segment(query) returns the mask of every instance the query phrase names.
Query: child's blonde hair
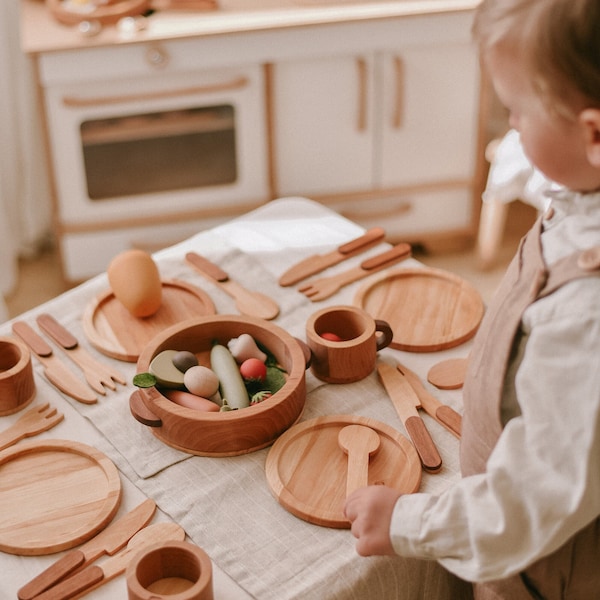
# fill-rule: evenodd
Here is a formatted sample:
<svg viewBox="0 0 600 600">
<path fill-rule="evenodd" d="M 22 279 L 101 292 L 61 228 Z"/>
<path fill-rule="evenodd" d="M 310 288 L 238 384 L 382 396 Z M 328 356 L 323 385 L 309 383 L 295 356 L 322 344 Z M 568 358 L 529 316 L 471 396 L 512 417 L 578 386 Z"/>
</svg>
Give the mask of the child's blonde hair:
<svg viewBox="0 0 600 600">
<path fill-rule="evenodd" d="M 473 31 L 483 55 L 491 49 L 501 45 L 512 49 L 519 54 L 531 76 L 533 85 L 544 101 L 560 112 L 572 117 L 585 108 L 600 107 L 600 0 L 483 0 L 476 12 Z"/>
</svg>

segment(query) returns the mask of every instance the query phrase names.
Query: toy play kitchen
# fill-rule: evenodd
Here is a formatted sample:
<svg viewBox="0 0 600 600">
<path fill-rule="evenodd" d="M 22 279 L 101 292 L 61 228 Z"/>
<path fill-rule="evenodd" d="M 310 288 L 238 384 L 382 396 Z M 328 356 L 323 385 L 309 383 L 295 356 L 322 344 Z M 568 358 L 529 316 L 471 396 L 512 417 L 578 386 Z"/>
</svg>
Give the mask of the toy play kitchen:
<svg viewBox="0 0 600 600">
<path fill-rule="evenodd" d="M 54 191 L 55 233 L 60 243 L 64 278 L 76 282 L 103 271 L 111 257 L 132 246 L 154 251 L 283 196 L 301 195 L 315 199 L 368 229 L 386 223 L 387 240 L 441 248 L 473 239 L 478 219 L 485 138 L 481 128 L 487 109 L 487 95 L 480 95 L 478 62 L 470 37 L 471 13 L 476 0 L 106 0 L 22 0 L 22 49 L 32 57 L 40 89 Z"/>
<path fill-rule="evenodd" d="M 2 339 L 17 340 L 18 351 L 7 352 L 0 376 L 12 386 L 15 366 L 31 365 L 35 396 L 26 385 L 23 406 L 0 417 L 0 588 L 0 597 L 27 599 L 85 597 L 96 600 L 177 596 L 221 600 L 326 598 L 358 593 L 365 600 L 394 598 L 452 600 L 462 595 L 464 585 L 434 563 L 398 560 L 365 560 L 358 556 L 342 509 L 346 494 L 365 484 L 388 484 L 405 493 L 442 490 L 458 477 L 462 368 L 481 314 L 481 299 L 467 281 L 426 268 L 409 256 L 341 287 L 329 298 L 315 302 L 300 291 L 307 282 L 348 272 L 395 247 L 385 235 L 363 245 L 366 230 L 316 202 L 297 197 L 281 199 L 153 255 L 117 256 L 108 271 L 0 327 Z M 269 298 L 280 310 L 270 319 L 244 315 L 235 296 L 189 261 L 190 252 L 219 267 L 235 284 Z M 390 313 L 385 275 L 392 294 L 407 300 Z M 72 389 L 72 380 L 89 389 L 92 402 Z M 298 272 L 297 266 L 318 255 L 312 271 Z M 290 272 L 301 279 L 283 286 L 280 279 Z M 128 264 L 125 282 L 113 272 Z M 90 376 L 90 364 L 102 378 L 102 386 Z M 420 304 L 410 300 L 415 288 L 423 296 Z M 251 360 L 254 371 L 241 368 Z"/>
</svg>

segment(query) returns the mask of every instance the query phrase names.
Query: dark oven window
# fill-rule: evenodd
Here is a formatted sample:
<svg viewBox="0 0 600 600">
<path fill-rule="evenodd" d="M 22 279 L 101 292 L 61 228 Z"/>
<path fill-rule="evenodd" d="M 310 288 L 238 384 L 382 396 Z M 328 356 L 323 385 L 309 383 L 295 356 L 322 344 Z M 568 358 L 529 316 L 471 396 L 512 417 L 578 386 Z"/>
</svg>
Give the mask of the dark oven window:
<svg viewBox="0 0 600 600">
<path fill-rule="evenodd" d="M 229 184 L 235 182 L 237 177 L 237 166 L 235 140 L 234 110 L 232 105 L 214 106 L 101 119 L 83 122 L 80 129 L 88 194 L 92 201 L 118 197 Z"/>
</svg>

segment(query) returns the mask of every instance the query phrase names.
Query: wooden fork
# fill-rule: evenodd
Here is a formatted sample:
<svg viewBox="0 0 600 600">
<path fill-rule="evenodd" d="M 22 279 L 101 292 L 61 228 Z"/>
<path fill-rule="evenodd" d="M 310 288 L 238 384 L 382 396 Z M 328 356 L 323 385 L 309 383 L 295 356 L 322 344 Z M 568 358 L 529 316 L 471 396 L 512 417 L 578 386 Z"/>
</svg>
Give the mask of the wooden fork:
<svg viewBox="0 0 600 600">
<path fill-rule="evenodd" d="M 304 294 L 313 302 L 323 300 L 329 297 L 335 293 L 342 287 L 390 266 L 411 256 L 411 246 L 407 243 L 400 243 L 389 250 L 361 262 L 360 265 L 338 274 L 331 276 L 312 280 L 297 289 Z"/>
<path fill-rule="evenodd" d="M 25 438 L 34 436 L 50 429 L 63 420 L 64 416 L 48 403 L 33 408 L 24 413 L 14 424 L 4 431 L 0 433 L 0 451 L 12 445 Z"/>
<path fill-rule="evenodd" d="M 93 390 L 102 395 L 106 394 L 106 388 L 116 391 L 116 383 L 126 384 L 125 377 L 120 372 L 97 360 L 85 349 L 80 345 L 77 339 L 68 330 L 49 314 L 45 313 L 39 315 L 36 320 L 38 325 L 52 340 L 58 344 L 69 358 L 81 369 L 88 384 Z"/>
</svg>

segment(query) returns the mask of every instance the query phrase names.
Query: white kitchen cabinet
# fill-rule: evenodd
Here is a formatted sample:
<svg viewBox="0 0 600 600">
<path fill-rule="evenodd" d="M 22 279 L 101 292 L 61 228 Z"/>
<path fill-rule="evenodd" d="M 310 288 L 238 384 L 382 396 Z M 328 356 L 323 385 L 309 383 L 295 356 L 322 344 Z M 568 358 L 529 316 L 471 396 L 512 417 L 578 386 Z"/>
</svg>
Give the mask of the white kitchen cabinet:
<svg viewBox="0 0 600 600">
<path fill-rule="evenodd" d="M 373 163 L 375 139 L 373 133 L 374 109 L 369 100 L 374 94 L 374 78 L 368 75 L 373 72 L 374 58 L 335 56 L 304 60 L 287 61 L 274 64 L 273 73 L 276 185 L 280 195 L 344 193 L 372 188 L 373 182 Z"/>
<path fill-rule="evenodd" d="M 378 55 L 379 84 L 380 96 L 375 135 L 378 140 L 374 171 L 374 186 L 386 188 L 397 186 L 470 179 L 474 173 L 478 117 L 478 84 L 479 72 L 476 52 L 469 41 L 462 43 L 451 43 L 401 47 Z"/>
<path fill-rule="evenodd" d="M 142 226 L 131 225 L 125 228 L 108 228 L 64 233 L 61 237 L 61 252 L 64 270 L 70 281 L 80 281 L 105 271 L 112 257 L 121 252 L 133 249 L 140 249 L 151 253 L 180 242 L 199 232 L 221 224 L 227 221 L 230 217 L 220 217 L 208 218 L 204 217 L 200 219 L 190 219 L 171 222 L 165 222 Z"/>
<path fill-rule="evenodd" d="M 273 67 L 272 82 L 274 102 L 275 179 L 278 195 L 309 194 L 366 226 L 377 219 L 399 236 L 416 241 L 427 233 L 447 231 L 472 233 L 474 193 L 477 173 L 477 143 L 479 119 L 479 67 L 476 53 L 463 22 L 455 31 L 447 30 L 445 39 L 436 39 L 425 27 L 420 38 L 402 42 L 402 27 L 398 27 L 398 42 L 373 41 L 373 50 L 277 62 Z M 450 223 L 439 208 L 446 201 L 456 209 Z"/>
<path fill-rule="evenodd" d="M 364 55 L 331 57 L 281 62 L 274 66 L 273 81 L 275 101 L 275 135 L 278 191 L 283 195 L 302 193 L 330 194 L 460 179 L 472 178 L 475 157 L 473 151 L 477 133 L 478 101 L 478 65 L 473 49 L 468 43 L 403 47 Z"/>
<path fill-rule="evenodd" d="M 387 195 L 377 195 L 370 197 L 345 198 L 341 196 L 328 202 L 330 208 L 366 228 L 380 226 L 385 228 L 388 241 L 404 241 L 424 246 L 431 250 L 435 250 L 464 242 L 465 238 L 470 236 L 473 213 L 473 200 L 470 188 L 458 185 L 427 190 L 409 189 L 396 191 Z"/>
</svg>

